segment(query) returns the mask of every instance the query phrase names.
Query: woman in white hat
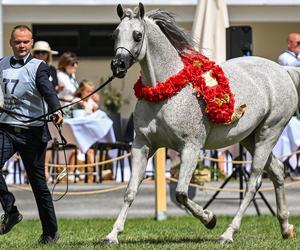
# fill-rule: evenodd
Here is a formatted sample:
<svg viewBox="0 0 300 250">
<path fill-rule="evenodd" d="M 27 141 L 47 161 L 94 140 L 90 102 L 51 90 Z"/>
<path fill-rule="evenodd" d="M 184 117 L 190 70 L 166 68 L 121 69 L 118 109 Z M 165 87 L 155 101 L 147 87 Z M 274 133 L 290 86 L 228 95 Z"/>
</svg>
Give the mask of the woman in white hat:
<svg viewBox="0 0 300 250">
<path fill-rule="evenodd" d="M 57 72 L 56 68 L 52 65 L 52 55 L 57 55 L 58 53 L 58 51 L 51 50 L 51 48 L 48 42 L 44 41 L 36 41 L 32 50 L 33 57 L 44 61 L 49 65 L 50 69 L 50 80 L 53 84 L 55 88 L 56 89 L 57 89 L 58 83 Z"/>
</svg>

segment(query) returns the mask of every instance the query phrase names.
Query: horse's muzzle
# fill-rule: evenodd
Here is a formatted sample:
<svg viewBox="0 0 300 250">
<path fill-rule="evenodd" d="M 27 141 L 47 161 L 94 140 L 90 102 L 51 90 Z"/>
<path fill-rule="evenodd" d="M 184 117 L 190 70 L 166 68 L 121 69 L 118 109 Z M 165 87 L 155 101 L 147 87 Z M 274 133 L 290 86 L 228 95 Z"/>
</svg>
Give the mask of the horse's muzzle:
<svg viewBox="0 0 300 250">
<path fill-rule="evenodd" d="M 120 78 L 124 78 L 126 74 L 128 69 L 132 66 L 133 62 L 133 59 L 131 55 L 129 53 L 128 55 L 121 53 L 123 54 L 116 54 L 116 56 L 112 59 L 111 64 L 111 68 L 114 76 Z"/>
</svg>

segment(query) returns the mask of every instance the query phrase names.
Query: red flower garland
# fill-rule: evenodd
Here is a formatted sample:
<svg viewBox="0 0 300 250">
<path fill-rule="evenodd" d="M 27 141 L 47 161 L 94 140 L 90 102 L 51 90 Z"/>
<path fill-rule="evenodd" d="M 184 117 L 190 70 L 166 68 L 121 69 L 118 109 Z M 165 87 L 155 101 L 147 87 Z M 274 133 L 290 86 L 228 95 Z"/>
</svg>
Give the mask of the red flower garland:
<svg viewBox="0 0 300 250">
<path fill-rule="evenodd" d="M 176 75 L 170 77 L 164 82 L 159 82 L 153 87 L 146 86 L 142 84 L 141 77 L 138 79 L 134 86 L 134 90 L 135 94 L 138 99 L 143 99 L 150 102 L 159 102 L 170 98 L 190 83 L 192 84 L 198 97 L 202 96 L 207 105 L 205 111 L 208 115 L 211 121 L 215 123 L 230 123 L 231 121 L 234 110 L 234 98 L 230 88 L 228 79 L 224 74 L 223 70 L 217 65 L 213 61 L 209 61 L 209 59 L 196 51 L 188 51 L 181 54 L 181 57 L 185 67 Z M 211 77 L 215 79 L 219 83 L 216 85 L 211 87 L 206 85 L 203 74 L 209 70 Z"/>
</svg>

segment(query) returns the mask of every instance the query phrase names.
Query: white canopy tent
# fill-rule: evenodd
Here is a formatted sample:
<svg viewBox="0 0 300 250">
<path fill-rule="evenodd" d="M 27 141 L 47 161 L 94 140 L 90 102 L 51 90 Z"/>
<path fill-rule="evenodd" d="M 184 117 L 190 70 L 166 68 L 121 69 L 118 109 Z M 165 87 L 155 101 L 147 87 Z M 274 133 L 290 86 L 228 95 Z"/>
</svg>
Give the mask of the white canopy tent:
<svg viewBox="0 0 300 250">
<path fill-rule="evenodd" d="M 198 0 L 198 4 L 196 9 L 195 14 L 192 31 L 192 36 L 197 45 L 195 49 L 205 55 L 210 59 L 218 63 L 224 62 L 226 59 L 226 28 L 229 27 L 229 22 L 226 3 L 222 0 Z"/>
</svg>

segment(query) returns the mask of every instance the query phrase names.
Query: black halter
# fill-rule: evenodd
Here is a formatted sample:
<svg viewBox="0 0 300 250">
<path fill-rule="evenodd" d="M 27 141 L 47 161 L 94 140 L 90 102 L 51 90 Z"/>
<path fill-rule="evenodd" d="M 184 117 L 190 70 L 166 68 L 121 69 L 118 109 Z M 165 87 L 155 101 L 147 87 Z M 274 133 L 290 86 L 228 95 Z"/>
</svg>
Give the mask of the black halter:
<svg viewBox="0 0 300 250">
<path fill-rule="evenodd" d="M 143 47 L 144 42 L 145 38 L 146 28 L 145 22 L 146 21 L 142 20 L 143 27 L 143 31 L 142 36 L 141 44 L 138 51 L 135 53 L 131 52 L 130 50 L 125 47 L 121 46 L 116 48 L 115 50 L 115 54 L 116 54 L 118 49 L 123 49 L 127 51 L 130 55 L 132 58 L 134 63 L 138 61 L 137 59 Z"/>
</svg>

